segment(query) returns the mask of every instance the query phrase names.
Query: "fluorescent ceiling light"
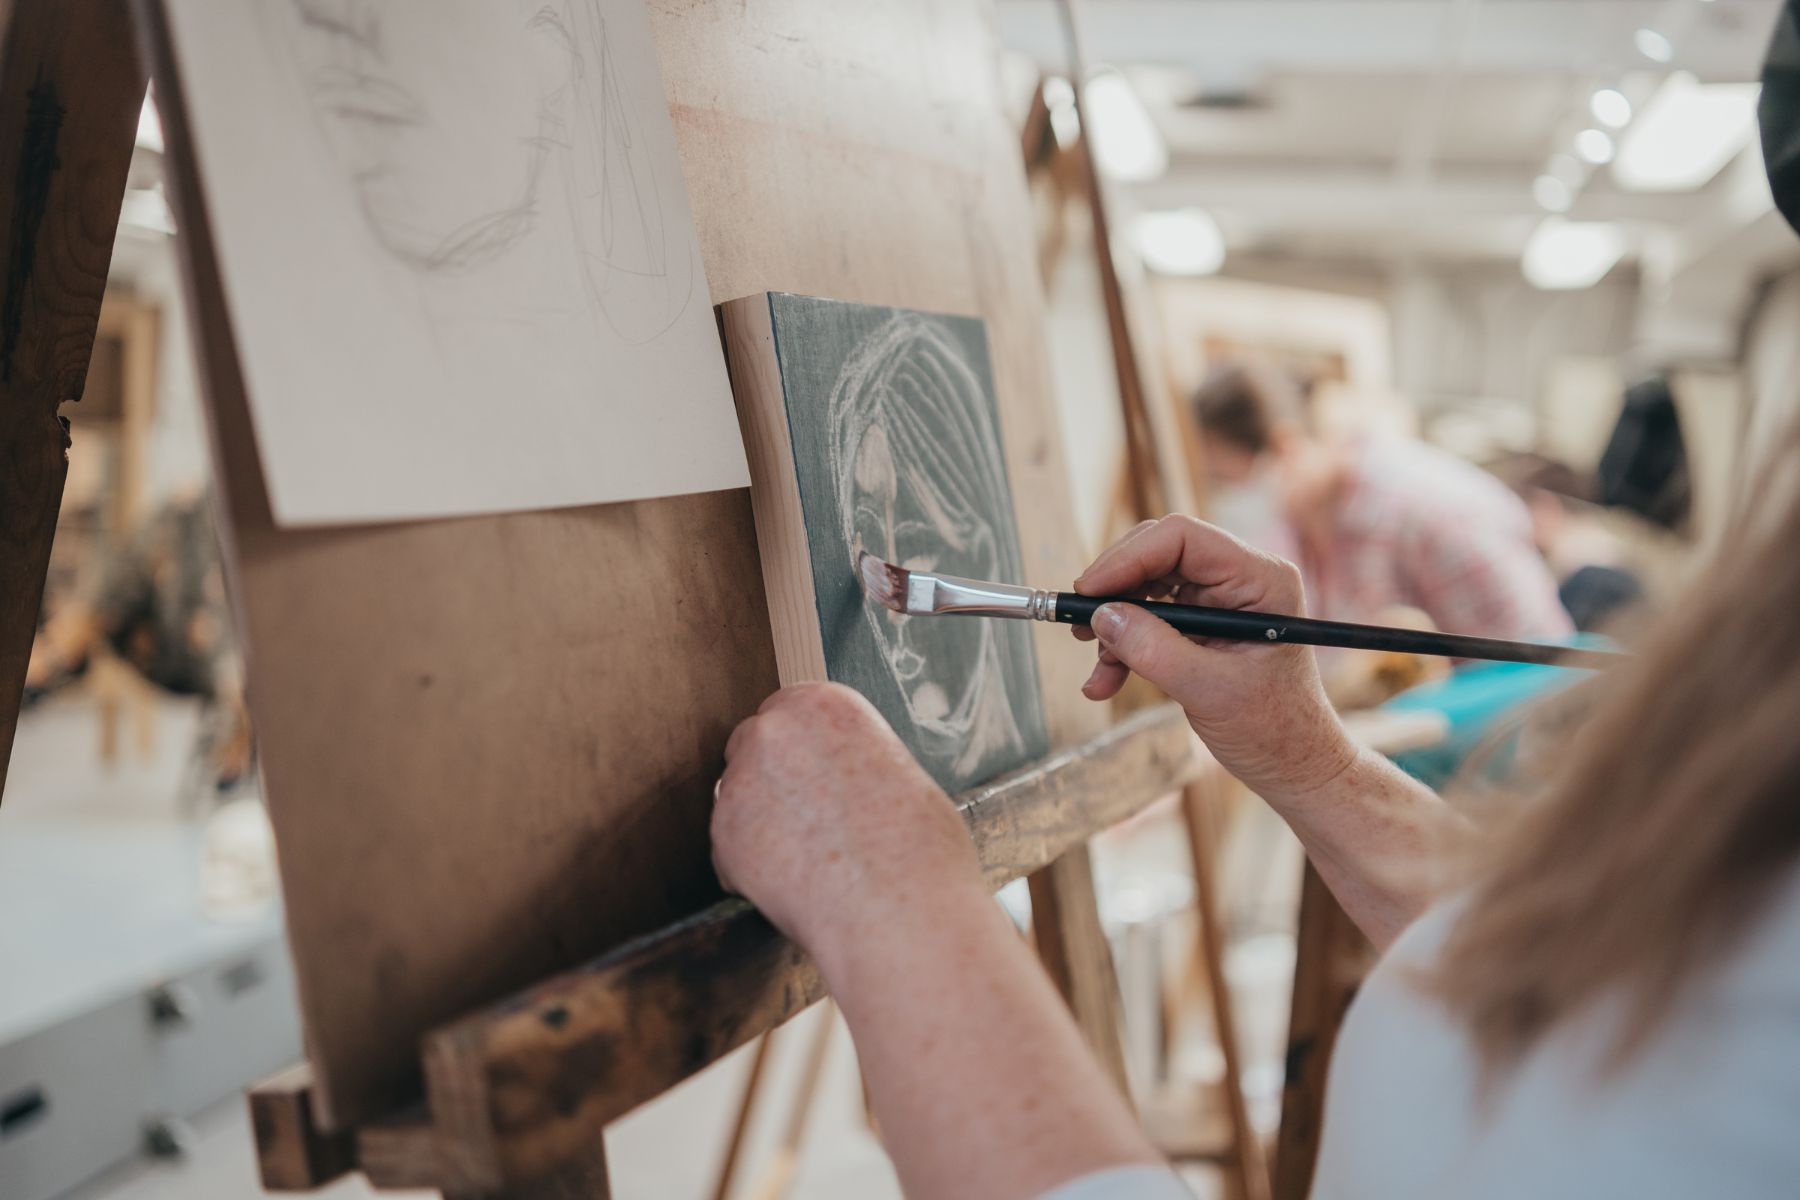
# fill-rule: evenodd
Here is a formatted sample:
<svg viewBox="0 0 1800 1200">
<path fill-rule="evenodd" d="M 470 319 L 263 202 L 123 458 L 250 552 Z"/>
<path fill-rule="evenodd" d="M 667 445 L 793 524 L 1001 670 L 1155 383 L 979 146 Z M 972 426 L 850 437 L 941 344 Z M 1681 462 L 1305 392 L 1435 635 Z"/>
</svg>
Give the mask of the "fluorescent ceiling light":
<svg viewBox="0 0 1800 1200">
<path fill-rule="evenodd" d="M 1224 238 L 1215 220 L 1202 209 L 1187 209 L 1144 213 L 1135 218 L 1131 226 L 1133 240 L 1147 267 L 1156 272 L 1169 275 L 1207 275 L 1216 272 L 1223 264 L 1226 254 Z"/>
<path fill-rule="evenodd" d="M 1573 203 L 1574 194 L 1570 186 L 1555 176 L 1547 174 L 1538 177 L 1533 184 L 1533 195 L 1539 205 L 1547 211 L 1555 213 L 1567 212 Z"/>
<path fill-rule="evenodd" d="M 1634 39 L 1637 48 L 1643 56 L 1657 63 L 1668 63 L 1673 59 L 1674 50 L 1671 41 L 1658 31 L 1648 28 L 1640 28 L 1635 32 Z"/>
<path fill-rule="evenodd" d="M 1602 130 L 1591 128 L 1580 131 L 1575 140 L 1576 153 L 1586 162 L 1600 166 L 1613 160 L 1615 148 L 1612 138 Z"/>
<path fill-rule="evenodd" d="M 1540 222 L 1528 241 L 1521 263 L 1524 276 L 1535 287 L 1550 290 L 1572 290 L 1590 287 L 1599 282 L 1623 256 L 1626 246 L 1625 233 L 1619 225 L 1609 222 L 1574 222 L 1551 215 Z"/>
<path fill-rule="evenodd" d="M 1690 192 L 1705 185 L 1752 140 L 1756 129 L 1756 112 L 1760 89 L 1756 83 L 1701 84 L 1690 73 L 1678 72 L 1666 80 L 1625 136 L 1611 173 L 1621 188 L 1642 192 Z"/>
<path fill-rule="evenodd" d="M 135 146 L 159 153 L 164 151 L 165 146 L 160 119 L 153 97 L 148 91 L 141 109 L 135 137 Z"/>
<path fill-rule="evenodd" d="M 1622 92 L 1612 88 L 1603 88 L 1596 91 L 1591 98 L 1590 107 L 1595 119 L 1612 128 L 1622 128 L 1630 122 L 1633 110 L 1629 100 Z"/>
<path fill-rule="evenodd" d="M 1089 121 L 1092 149 L 1100 169 L 1113 178 L 1125 181 L 1147 181 L 1160 177 L 1168 167 L 1167 149 L 1147 110 L 1125 77 L 1115 71 L 1106 71 L 1092 78 L 1084 88 L 1085 111 Z"/>
</svg>

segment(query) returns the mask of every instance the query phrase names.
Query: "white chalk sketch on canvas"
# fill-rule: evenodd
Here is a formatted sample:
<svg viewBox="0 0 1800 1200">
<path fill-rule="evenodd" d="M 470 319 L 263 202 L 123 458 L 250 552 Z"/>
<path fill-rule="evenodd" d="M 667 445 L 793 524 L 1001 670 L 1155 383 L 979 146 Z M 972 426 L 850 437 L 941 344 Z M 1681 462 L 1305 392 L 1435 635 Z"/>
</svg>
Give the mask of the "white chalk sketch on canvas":
<svg viewBox="0 0 1800 1200">
<path fill-rule="evenodd" d="M 275 516 L 284 523 L 360 521 L 576 505 L 745 485 L 748 479 L 643 0 L 258 0 L 244 4 L 167 0 L 208 208 Z"/>
<path fill-rule="evenodd" d="M 902 311 L 860 341 L 841 369 L 828 406 L 831 463 L 849 571 L 863 548 L 901 566 L 982 579 L 1016 580 L 1022 574 L 1015 536 L 995 522 L 1012 519 L 1003 456 L 981 381 L 955 345 L 927 317 Z M 915 750 L 928 765 L 942 765 L 956 781 L 970 782 L 1016 764 L 1029 749 L 1020 714 L 1041 726 L 1035 667 L 1024 631 L 1005 622 L 906 617 L 870 603 L 861 608 L 884 664 L 905 703 L 915 734 Z"/>
</svg>

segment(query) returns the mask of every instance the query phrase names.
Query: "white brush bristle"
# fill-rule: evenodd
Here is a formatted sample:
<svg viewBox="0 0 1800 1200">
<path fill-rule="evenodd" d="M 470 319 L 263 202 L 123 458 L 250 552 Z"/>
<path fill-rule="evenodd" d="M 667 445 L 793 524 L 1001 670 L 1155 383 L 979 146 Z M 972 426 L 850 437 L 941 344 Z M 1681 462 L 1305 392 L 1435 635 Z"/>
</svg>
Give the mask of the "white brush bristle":
<svg viewBox="0 0 1800 1200">
<path fill-rule="evenodd" d="M 904 569 L 885 562 L 867 551 L 862 551 L 858 559 L 858 574 L 863 588 L 867 595 L 885 607 L 895 611 L 904 611 L 908 572 Z"/>
</svg>

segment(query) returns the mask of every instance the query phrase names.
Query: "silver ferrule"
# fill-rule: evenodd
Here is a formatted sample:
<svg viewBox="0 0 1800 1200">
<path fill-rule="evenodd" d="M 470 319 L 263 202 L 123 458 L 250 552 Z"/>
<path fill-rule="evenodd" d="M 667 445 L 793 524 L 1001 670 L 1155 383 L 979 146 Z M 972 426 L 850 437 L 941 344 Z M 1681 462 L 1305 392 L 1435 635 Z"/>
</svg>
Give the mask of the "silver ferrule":
<svg viewBox="0 0 1800 1200">
<path fill-rule="evenodd" d="M 1057 592 L 915 571 L 908 576 L 905 612 L 915 615 L 978 615 L 1042 621 L 1054 621 Z"/>
</svg>

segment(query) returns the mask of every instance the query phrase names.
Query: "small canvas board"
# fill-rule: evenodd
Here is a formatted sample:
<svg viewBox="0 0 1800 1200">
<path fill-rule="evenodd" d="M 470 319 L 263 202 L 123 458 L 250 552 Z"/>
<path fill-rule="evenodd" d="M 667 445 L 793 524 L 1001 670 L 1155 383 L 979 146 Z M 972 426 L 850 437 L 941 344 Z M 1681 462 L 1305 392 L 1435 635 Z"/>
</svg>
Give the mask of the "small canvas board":
<svg viewBox="0 0 1800 1200">
<path fill-rule="evenodd" d="M 1028 623 L 974 617 L 905 617 L 866 600 L 853 565 L 861 549 L 901 566 L 987 580 L 1022 583 L 1022 558 L 1004 460 L 984 326 L 977 319 L 771 293 L 725 305 L 728 355 L 751 458 L 753 499 L 783 681 L 824 678 L 854 686 L 873 702 L 938 782 L 954 793 L 1047 754 L 1048 744 L 1035 656 Z"/>
<path fill-rule="evenodd" d="M 523 6 L 475 0 L 346 4 L 331 0 L 167 0 L 166 6 L 200 177 L 273 512 L 279 524 L 347 523 L 572 506 L 744 486 L 747 476 L 672 127 L 642 0 L 566 0 Z"/>
</svg>

